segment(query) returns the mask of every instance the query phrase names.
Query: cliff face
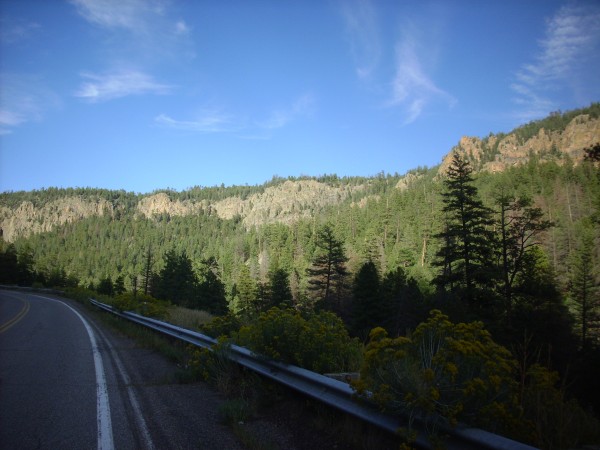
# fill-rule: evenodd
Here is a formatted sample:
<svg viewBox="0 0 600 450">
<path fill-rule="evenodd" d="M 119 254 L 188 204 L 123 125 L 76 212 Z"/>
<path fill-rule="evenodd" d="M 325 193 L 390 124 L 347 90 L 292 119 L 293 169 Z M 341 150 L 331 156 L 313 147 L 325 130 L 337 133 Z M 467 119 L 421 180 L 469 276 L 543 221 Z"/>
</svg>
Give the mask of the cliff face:
<svg viewBox="0 0 600 450">
<path fill-rule="evenodd" d="M 153 219 L 161 215 L 176 216 L 184 216 L 205 213 L 217 214 L 221 219 L 229 219 L 239 216 L 247 227 L 277 222 L 290 223 L 304 217 L 308 217 L 318 209 L 344 201 L 353 192 L 362 190 L 365 186 L 357 186 L 338 188 L 313 180 L 286 181 L 280 185 L 267 188 L 263 193 L 251 195 L 246 200 L 234 196 L 212 203 L 207 201 L 173 200 L 165 193 L 159 193 L 143 197 L 138 202 L 133 212 L 135 217 Z M 49 231 L 61 225 L 92 216 L 115 215 L 115 207 L 110 202 L 103 200 L 92 201 L 81 197 L 65 197 L 38 208 L 32 202 L 25 201 L 15 208 L 0 206 L 0 227 L 3 239 L 10 243 L 21 237 L 26 237 L 33 233 L 39 233 Z"/>
<path fill-rule="evenodd" d="M 342 202 L 354 191 L 363 189 L 363 187 L 356 187 L 337 188 L 313 180 L 291 181 L 287 180 L 281 185 L 267 188 L 263 194 L 254 194 L 244 201 L 238 197 L 231 197 L 214 204 L 217 214 L 224 219 L 230 219 L 238 215 L 242 217 L 244 225 L 248 227 L 275 222 L 290 223 L 302 217 L 309 217 L 317 209 Z"/>
<path fill-rule="evenodd" d="M 216 202 L 172 199 L 166 192 L 141 197 L 134 206 L 126 206 L 118 201 L 110 202 L 100 197 L 66 196 L 37 207 L 30 201 L 23 201 L 17 207 L 0 204 L 0 228 L 4 240 L 10 242 L 33 233 L 46 232 L 64 224 L 94 216 L 120 217 L 121 213 L 131 214 L 135 217 L 153 219 L 161 215 L 182 216 L 201 214 L 214 214 L 223 219 L 240 217 L 246 227 L 250 227 L 277 222 L 291 223 L 301 218 L 309 217 L 323 208 L 343 202 L 353 194 L 367 189 L 367 185 L 343 185 L 339 187 L 313 180 L 292 181 L 288 180 L 245 198 L 232 196 Z M 452 153 L 456 151 L 464 155 L 476 170 L 499 172 L 509 167 L 527 163 L 533 154 L 540 160 L 554 160 L 561 164 L 567 156 L 576 164 L 582 160 L 584 149 L 600 143 L 600 120 L 587 114 L 573 115 L 573 118 L 559 131 L 549 131 L 541 127 L 529 129 L 526 134 L 521 127 L 509 134 L 491 135 L 487 138 L 465 137 L 445 156 L 438 172 L 444 174 L 452 160 Z M 421 175 L 409 173 L 397 183 L 396 189 L 407 190 Z M 367 203 L 368 197 L 364 197 L 352 206 L 362 207 Z M 546 122 L 533 123 L 537 127 Z"/>
<path fill-rule="evenodd" d="M 451 162 L 453 153 L 458 152 L 467 158 L 476 170 L 483 170 L 493 172 L 500 172 L 509 167 L 527 163 L 531 155 L 535 155 L 541 160 L 555 160 L 560 164 L 567 155 L 576 164 L 583 160 L 584 149 L 600 142 L 600 119 L 592 118 L 585 113 L 572 119 L 563 131 L 548 131 L 543 128 L 536 134 L 523 142 L 516 133 L 498 136 L 492 135 L 484 140 L 474 137 L 462 137 L 459 142 L 444 158 L 440 167 L 440 173 L 445 173 Z"/>
<path fill-rule="evenodd" d="M 166 193 L 159 193 L 157 194 L 142 198 L 137 205 L 137 213 L 147 218 L 151 218 L 157 215 L 166 214 L 173 216 L 185 216 L 199 213 L 207 206 L 207 202 L 202 202 L 182 201 L 178 200 L 172 201 Z"/>
<path fill-rule="evenodd" d="M 33 233 L 37 233 L 49 231 L 58 226 L 93 216 L 114 215 L 114 206 L 103 198 L 95 201 L 78 197 L 65 197 L 51 202 L 37 209 L 30 201 L 24 201 L 15 209 L 0 206 L 0 227 L 4 241 L 11 242 L 20 237 L 26 237 Z"/>
</svg>

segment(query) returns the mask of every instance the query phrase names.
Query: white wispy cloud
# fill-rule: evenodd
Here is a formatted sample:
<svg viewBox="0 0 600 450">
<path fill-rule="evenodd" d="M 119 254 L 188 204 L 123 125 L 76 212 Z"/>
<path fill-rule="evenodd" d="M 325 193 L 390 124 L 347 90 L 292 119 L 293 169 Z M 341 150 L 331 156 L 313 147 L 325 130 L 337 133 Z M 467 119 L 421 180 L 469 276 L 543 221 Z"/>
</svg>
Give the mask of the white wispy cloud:
<svg viewBox="0 0 600 450">
<path fill-rule="evenodd" d="M 396 45 L 395 75 L 392 83 L 391 96 L 387 106 L 399 107 L 403 108 L 405 117 L 404 124 L 413 123 L 422 113 L 425 107 L 432 102 L 440 100 L 452 107 L 457 102 L 454 97 L 437 86 L 425 71 L 422 63 L 418 55 L 417 43 L 412 36 L 406 36 Z"/>
<path fill-rule="evenodd" d="M 559 9 L 555 15 L 547 21 L 545 35 L 539 42 L 539 52 L 530 63 L 524 64 L 517 73 L 511 87 L 515 95 L 514 101 L 519 107 L 518 114 L 522 120 L 529 120 L 545 115 L 557 107 L 556 94 L 565 88 L 576 89 L 576 85 L 586 72 L 594 69 L 586 64 L 593 55 L 597 55 L 600 41 L 600 7 L 597 5 L 571 3 Z"/>
<path fill-rule="evenodd" d="M 237 137 L 245 139 L 256 139 L 267 140 L 271 138 L 271 131 L 282 128 L 302 117 L 307 117 L 314 112 L 316 101 L 312 94 L 308 93 L 298 97 L 289 107 L 275 110 L 270 114 L 266 120 L 252 120 L 236 115 L 225 112 L 221 109 L 203 109 L 197 114 L 193 115 L 191 119 L 182 120 L 174 118 L 167 114 L 163 113 L 154 118 L 155 123 L 164 127 L 182 131 L 201 133 L 205 134 L 212 133 L 235 133 Z"/>
<path fill-rule="evenodd" d="M 369 0 L 356 0 L 343 3 L 341 9 L 342 16 L 345 24 L 347 37 L 348 38 L 353 59 L 356 66 L 356 73 L 359 78 L 366 79 L 370 77 L 378 65 L 381 55 L 381 45 L 378 28 L 377 17 L 375 9 Z"/>
<path fill-rule="evenodd" d="M 192 120 L 177 120 L 165 114 L 161 114 L 155 117 L 155 123 L 170 128 L 183 131 L 202 133 L 216 133 L 231 132 L 239 130 L 240 126 L 236 124 L 232 116 L 218 111 L 204 111 Z"/>
<path fill-rule="evenodd" d="M 37 32 L 41 27 L 38 23 L 30 21 L 16 20 L 10 20 L 7 18 L 0 18 L 0 40 L 6 44 L 12 44 L 27 39 Z"/>
<path fill-rule="evenodd" d="M 342 4 L 341 10 L 352 55 L 356 66 L 355 70 L 358 78 L 366 82 L 374 92 L 381 93 L 385 96 L 384 106 L 397 108 L 403 111 L 405 125 L 415 121 L 431 103 L 441 101 L 451 106 L 456 103 L 454 97 L 437 86 L 433 81 L 428 72 L 435 66 L 437 51 L 434 44 L 437 40 L 437 33 L 431 31 L 420 36 L 419 30 L 431 28 L 431 24 L 436 18 L 429 18 L 428 27 L 423 22 L 417 25 L 407 17 L 403 18 L 400 27 L 402 36 L 392 49 L 386 48 L 381 38 L 382 26 L 377 14 L 377 10 L 372 0 L 352 0 Z M 386 59 L 392 59 L 393 79 L 382 82 L 381 75 L 383 69 L 387 70 L 387 63 Z"/>
<path fill-rule="evenodd" d="M 20 74 L 2 73 L 0 76 L 0 91 L 3 93 L 0 97 L 0 135 L 5 135 L 10 134 L 18 127 L 29 122 L 37 122 L 43 120 L 47 113 L 61 107 L 61 100 L 53 91 L 46 87 L 45 83 L 38 77 Z"/>
<path fill-rule="evenodd" d="M 168 94 L 173 88 L 173 86 L 160 83 L 155 80 L 149 75 L 136 70 L 121 70 L 115 72 L 100 74 L 85 72 L 80 75 L 86 80 L 81 85 L 74 95 L 92 102 L 104 101 L 133 95 L 150 94 Z"/>
<path fill-rule="evenodd" d="M 180 35 L 184 35 L 190 32 L 190 29 L 186 22 L 182 20 L 178 20 L 175 24 L 174 28 L 175 30 L 175 34 Z"/>
<path fill-rule="evenodd" d="M 163 2 L 154 0 L 69 0 L 76 7 L 79 14 L 88 21 L 102 27 L 111 28 L 122 28 L 137 32 L 146 31 L 149 22 L 153 17 L 162 15 L 164 11 Z"/>
<path fill-rule="evenodd" d="M 182 56 L 188 59 L 193 59 L 195 54 L 191 37 L 191 28 L 184 20 L 174 17 L 170 4 L 167 0 L 69 0 L 81 17 L 90 23 L 102 29 L 107 33 L 118 36 L 118 38 L 107 40 L 102 43 L 115 58 L 123 59 L 122 55 L 126 54 L 127 61 L 133 59 L 137 61 L 146 60 L 157 62 L 163 62 L 167 59 L 177 58 Z M 124 37 L 118 33 L 126 33 L 130 36 Z"/>
<path fill-rule="evenodd" d="M 313 111 L 315 106 L 315 97 L 311 94 L 304 94 L 294 101 L 289 108 L 274 110 L 266 121 L 259 122 L 258 126 L 264 129 L 271 130 L 284 127 L 286 125 L 299 117 L 310 115 Z"/>
</svg>

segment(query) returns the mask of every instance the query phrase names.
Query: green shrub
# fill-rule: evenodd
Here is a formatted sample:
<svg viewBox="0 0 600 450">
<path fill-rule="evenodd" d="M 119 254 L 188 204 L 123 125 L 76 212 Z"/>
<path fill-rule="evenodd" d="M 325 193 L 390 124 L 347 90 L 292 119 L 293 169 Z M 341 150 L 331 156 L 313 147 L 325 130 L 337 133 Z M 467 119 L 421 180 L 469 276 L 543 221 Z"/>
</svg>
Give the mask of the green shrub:
<svg viewBox="0 0 600 450">
<path fill-rule="evenodd" d="M 107 297 L 99 295 L 94 291 L 81 287 L 69 287 L 63 289 L 64 295 L 68 298 L 72 299 L 85 304 L 89 303 L 89 299 L 92 298 L 104 303 L 107 302 Z"/>
<path fill-rule="evenodd" d="M 134 296 L 132 292 L 126 292 L 115 297 L 110 303 L 116 308 L 121 311 L 130 311 L 138 313 L 147 317 L 151 317 L 159 319 L 166 319 L 168 316 L 168 308 L 170 304 L 165 301 L 156 299 L 148 295 L 138 293 Z"/>
<path fill-rule="evenodd" d="M 200 328 L 205 324 L 210 322 L 213 318 L 212 314 L 202 310 L 192 309 L 176 305 L 171 305 L 168 309 L 169 322 L 175 325 L 192 330 L 196 330 Z"/>
<path fill-rule="evenodd" d="M 189 364 L 190 369 L 194 373 L 196 378 L 201 379 L 209 383 L 215 387 L 221 392 L 227 395 L 234 394 L 239 380 L 240 368 L 237 363 L 230 360 L 228 355 L 229 349 L 228 344 L 224 342 L 219 342 L 210 349 L 205 348 L 193 347 L 191 353 Z"/>
<path fill-rule="evenodd" d="M 233 425 L 246 422 L 253 414 L 251 406 L 245 399 L 240 398 L 228 399 L 219 407 L 219 411 L 222 417 L 223 422 L 228 425 Z"/>
<path fill-rule="evenodd" d="M 528 438 L 540 448 L 582 448 L 586 445 L 600 443 L 600 421 L 590 413 L 586 411 L 573 399 L 568 398 L 564 389 L 559 383 L 560 382 L 558 373 L 551 371 L 535 363 L 527 370 L 522 401 L 529 432 Z"/>
<path fill-rule="evenodd" d="M 292 309 L 280 309 L 275 307 L 260 315 L 257 321 L 241 328 L 235 339 L 241 345 L 249 348 L 259 354 L 285 363 L 292 364 L 314 371 L 322 373 L 329 372 L 352 371 L 359 367 L 361 358 L 361 343 L 356 339 L 351 339 L 341 319 L 332 313 L 323 311 L 316 313 L 311 313 L 304 317 L 298 312 Z"/>
<path fill-rule="evenodd" d="M 237 333 L 241 326 L 241 321 L 232 313 L 226 315 L 214 317 L 210 322 L 203 324 L 200 328 L 201 332 L 213 338 L 230 337 Z"/>
</svg>

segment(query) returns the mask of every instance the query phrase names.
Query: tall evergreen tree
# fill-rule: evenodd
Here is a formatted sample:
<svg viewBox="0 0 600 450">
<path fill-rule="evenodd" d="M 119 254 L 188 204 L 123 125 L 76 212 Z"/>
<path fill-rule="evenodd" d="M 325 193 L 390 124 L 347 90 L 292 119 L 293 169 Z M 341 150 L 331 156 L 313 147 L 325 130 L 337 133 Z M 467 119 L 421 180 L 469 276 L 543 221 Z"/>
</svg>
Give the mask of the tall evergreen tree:
<svg viewBox="0 0 600 450">
<path fill-rule="evenodd" d="M 317 231 L 316 248 L 316 255 L 312 262 L 312 266 L 307 269 L 307 274 L 309 277 L 309 289 L 313 294 L 313 298 L 317 306 L 332 310 L 335 312 L 341 309 L 339 293 L 347 274 L 346 263 L 348 260 L 345 254 L 343 242 L 336 237 L 331 224 L 325 224 Z"/>
<path fill-rule="evenodd" d="M 18 277 L 17 281 L 19 285 L 26 286 L 31 286 L 35 280 L 36 274 L 34 267 L 34 259 L 33 252 L 29 246 L 25 245 L 18 253 L 17 275 Z"/>
<path fill-rule="evenodd" d="M 387 307 L 383 303 L 380 288 L 380 276 L 376 265 L 371 259 L 363 264 L 355 275 L 353 287 L 352 333 L 365 341 L 373 327 L 384 326 L 387 321 L 390 312 Z"/>
<path fill-rule="evenodd" d="M 286 307 L 290 307 L 292 304 L 292 295 L 290 285 L 288 272 L 281 268 L 277 268 L 269 272 L 268 276 L 269 280 L 269 306 Z"/>
<path fill-rule="evenodd" d="M 120 274 L 115 280 L 113 285 L 114 289 L 114 293 L 115 295 L 119 295 L 125 292 L 126 291 L 124 281 L 124 277 Z"/>
<path fill-rule="evenodd" d="M 489 301 L 494 276 L 493 257 L 494 241 L 492 211 L 483 205 L 478 196 L 469 162 L 462 158 L 456 151 L 444 182 L 446 190 L 442 194 L 446 221 L 444 231 L 436 236 L 442 241 L 436 265 L 443 268 L 435 280 L 439 290 L 448 291 L 463 300 L 470 307 L 480 307 Z"/>
<path fill-rule="evenodd" d="M 194 308 L 199 308 L 196 292 L 197 278 L 193 270 L 191 261 L 185 252 L 177 253 L 173 250 L 168 250 L 164 257 L 165 261 L 164 266 L 158 275 L 156 288 L 152 293 L 158 298 L 168 300 L 178 305 Z"/>
<path fill-rule="evenodd" d="M 544 219 L 544 215 L 541 209 L 533 206 L 530 198 L 517 198 L 501 193 L 495 198 L 499 209 L 497 226 L 499 236 L 498 241 L 500 262 L 499 267 L 501 275 L 501 294 L 504 299 L 504 312 L 510 322 L 512 313 L 514 288 L 517 281 L 526 282 L 520 278 L 526 273 L 525 269 L 526 257 L 533 247 L 539 245 L 539 234 L 553 226 L 551 222 Z"/>
<path fill-rule="evenodd" d="M 198 297 L 200 302 L 201 308 L 206 310 L 215 315 L 223 315 L 227 313 L 228 307 L 225 291 L 225 287 L 218 275 L 218 266 L 216 260 L 212 257 L 203 261 L 200 276 L 200 280 L 198 287 Z"/>
<path fill-rule="evenodd" d="M 235 287 L 234 310 L 243 317 L 253 317 L 259 309 L 258 300 L 258 287 L 256 281 L 251 276 L 249 268 L 246 264 L 242 264 L 238 274 L 238 278 Z"/>
<path fill-rule="evenodd" d="M 110 276 L 107 276 L 100 280 L 98 287 L 97 286 L 96 290 L 99 294 L 108 295 L 110 296 L 114 295 L 114 286 Z"/>
<path fill-rule="evenodd" d="M 391 336 L 404 335 L 409 330 L 415 329 L 418 324 L 427 318 L 428 309 L 418 285 L 414 278 L 408 277 L 405 271 L 401 266 L 394 270 L 387 273 L 384 277 L 381 284 L 381 296 L 385 310 L 388 315 L 384 324 L 384 326 Z"/>
<path fill-rule="evenodd" d="M 570 259 L 572 268 L 569 283 L 569 291 L 575 314 L 582 349 L 587 349 L 593 337 L 597 339 L 600 326 L 600 285 L 597 270 L 594 261 L 594 241 L 593 226 L 591 220 L 584 220 L 578 227 L 578 241 Z"/>
<path fill-rule="evenodd" d="M 16 284 L 18 281 L 18 261 L 16 249 L 14 244 L 7 244 L 0 252 L 0 284 Z"/>
<path fill-rule="evenodd" d="M 154 256 L 153 258 L 152 249 L 149 245 L 146 253 L 145 258 L 144 270 L 142 276 L 142 284 L 144 295 L 150 295 L 152 287 L 151 284 L 153 272 Z"/>
<path fill-rule="evenodd" d="M 600 143 L 598 143 L 593 146 L 589 148 L 584 149 L 585 155 L 584 160 L 595 168 L 597 181 L 600 182 Z M 600 224 L 600 196 L 596 196 L 593 202 L 593 206 L 595 210 L 592 215 L 592 219 L 598 224 Z"/>
</svg>

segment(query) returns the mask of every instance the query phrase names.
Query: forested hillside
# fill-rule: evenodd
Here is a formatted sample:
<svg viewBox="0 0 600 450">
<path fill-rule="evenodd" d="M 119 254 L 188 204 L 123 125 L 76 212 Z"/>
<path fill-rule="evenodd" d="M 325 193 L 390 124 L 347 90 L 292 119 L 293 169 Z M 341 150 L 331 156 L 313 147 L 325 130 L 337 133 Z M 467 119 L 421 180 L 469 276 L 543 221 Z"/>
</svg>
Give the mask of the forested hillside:
<svg viewBox="0 0 600 450">
<path fill-rule="evenodd" d="M 3 282 L 102 287 L 108 292 L 142 290 L 159 298 L 221 314 L 229 311 L 243 317 L 265 311 L 271 306 L 292 306 L 298 310 L 327 309 L 341 317 L 351 334 L 366 341 L 372 328 L 380 326 L 393 336 L 402 335 L 426 319 L 431 308 L 439 308 L 456 321 L 482 320 L 496 340 L 514 351 L 523 363 L 542 362 L 566 375 L 568 368 L 580 378 L 573 392 L 597 409 L 600 399 L 584 392 L 599 373 L 600 319 L 600 136 L 599 105 L 588 108 L 563 114 L 557 112 L 544 121 L 527 124 L 507 134 L 491 135 L 483 139 L 463 138 L 438 168 L 417 168 L 402 176 L 381 174 L 371 177 L 276 178 L 261 186 L 194 188 L 181 192 L 165 190 L 146 195 L 93 189 L 61 189 L 0 194 L 0 210 L 4 239 L 2 246 Z"/>
</svg>

